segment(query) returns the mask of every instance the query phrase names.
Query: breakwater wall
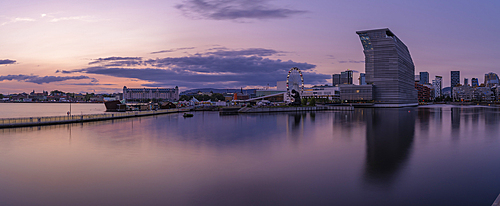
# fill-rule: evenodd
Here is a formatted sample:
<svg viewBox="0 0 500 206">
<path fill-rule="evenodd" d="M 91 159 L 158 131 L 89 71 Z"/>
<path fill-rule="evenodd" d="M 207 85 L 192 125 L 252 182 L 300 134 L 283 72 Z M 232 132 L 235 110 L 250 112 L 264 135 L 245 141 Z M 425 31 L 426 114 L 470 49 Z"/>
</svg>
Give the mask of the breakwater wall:
<svg viewBox="0 0 500 206">
<path fill-rule="evenodd" d="M 238 112 L 241 113 L 258 113 L 277 112 L 292 112 L 313 111 L 323 111 L 327 110 L 348 111 L 353 111 L 355 107 L 351 106 L 315 106 L 313 107 L 262 107 L 252 108 L 248 107 L 240 109 Z"/>
<path fill-rule="evenodd" d="M 0 118 L 0 128 L 5 128 L 22 127 L 33 126 L 52 125 L 59 124 L 76 123 L 94 121 L 99 121 L 115 119 L 128 118 L 135 117 L 156 115 L 172 113 L 183 112 L 188 112 L 192 108 L 177 108 L 173 109 L 167 109 L 155 111 L 137 111 L 118 113 L 109 113 L 97 114 L 79 115 L 59 116 L 37 117 L 13 118 Z"/>
</svg>

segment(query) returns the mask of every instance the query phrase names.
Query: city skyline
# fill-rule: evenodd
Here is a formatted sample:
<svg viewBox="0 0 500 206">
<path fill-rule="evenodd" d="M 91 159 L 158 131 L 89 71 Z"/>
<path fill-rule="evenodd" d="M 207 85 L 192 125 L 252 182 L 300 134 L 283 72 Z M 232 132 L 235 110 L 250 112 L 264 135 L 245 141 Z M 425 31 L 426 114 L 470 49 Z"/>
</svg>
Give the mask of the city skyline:
<svg viewBox="0 0 500 206">
<path fill-rule="evenodd" d="M 306 84 L 332 84 L 331 75 L 348 69 L 354 71 L 354 80 L 364 71 L 364 58 L 362 49 L 355 31 L 368 29 L 389 28 L 400 36 L 409 47 L 415 66 L 415 74 L 429 71 L 430 77 L 443 76 L 443 87 L 450 86 L 450 71 L 460 71 L 461 78 L 478 78 L 481 83 L 486 73 L 493 72 L 498 73 L 498 52 L 489 43 L 500 28 L 493 20 L 500 16 L 496 11 L 500 3 L 491 1 L 450 3 L 432 1 L 412 2 L 391 1 L 380 3 L 338 1 L 334 2 L 324 1 L 307 2 L 295 1 L 203 1 L 181 0 L 168 2 L 144 1 L 139 2 L 91 1 L 82 2 L 54 1 L 4 1 L 0 3 L 0 67 L 0 93 L 13 93 L 25 91 L 61 89 L 70 92 L 95 91 L 112 93 L 120 91 L 123 86 L 134 87 L 172 87 L 179 86 L 181 90 L 204 87 L 224 88 L 257 87 L 275 83 L 285 78 L 287 70 L 294 66 L 299 67 L 304 73 Z M 483 37 L 477 38 L 479 32 Z"/>
</svg>

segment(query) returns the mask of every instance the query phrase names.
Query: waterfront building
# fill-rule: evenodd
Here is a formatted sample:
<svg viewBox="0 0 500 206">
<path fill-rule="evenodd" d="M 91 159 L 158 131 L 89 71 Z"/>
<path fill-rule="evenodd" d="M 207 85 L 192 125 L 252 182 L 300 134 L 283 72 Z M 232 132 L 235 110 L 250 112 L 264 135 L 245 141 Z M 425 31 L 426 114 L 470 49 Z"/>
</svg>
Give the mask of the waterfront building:
<svg viewBox="0 0 500 206">
<path fill-rule="evenodd" d="M 437 98 L 442 96 L 442 76 L 435 76 L 435 80 L 432 81 L 433 88 L 434 92 L 434 97 Z"/>
<path fill-rule="evenodd" d="M 233 94 L 233 100 L 245 100 L 250 99 L 250 95 L 249 94 L 245 94 L 241 92 L 237 92 Z"/>
<path fill-rule="evenodd" d="M 417 92 L 415 88 L 414 81 L 415 68 L 409 51 L 406 45 L 395 35 L 388 28 L 380 29 L 360 31 L 355 32 L 359 35 L 364 50 L 365 62 L 366 84 L 373 84 L 373 98 L 375 102 L 374 106 L 389 107 L 393 107 L 414 106 L 418 105 Z"/>
<path fill-rule="evenodd" d="M 491 88 L 489 87 L 476 87 L 474 90 L 473 98 L 474 100 L 487 101 L 491 101 L 495 99 L 495 95 Z"/>
<path fill-rule="evenodd" d="M 468 78 L 464 78 L 464 86 L 468 86 Z"/>
<path fill-rule="evenodd" d="M 366 85 L 353 85 L 343 84 L 345 85 L 340 85 L 340 99 L 343 101 L 347 100 L 350 101 L 372 101 L 373 99 L 373 85 L 370 84 Z"/>
<path fill-rule="evenodd" d="M 420 79 L 419 84 L 425 85 L 423 84 L 429 84 L 429 73 L 427 72 L 420 72 Z"/>
<path fill-rule="evenodd" d="M 339 87 L 335 86 L 313 86 L 312 88 L 308 88 L 304 90 L 302 97 L 307 98 L 313 98 L 311 97 L 318 98 L 326 98 L 331 100 L 334 99 L 338 99 L 339 97 L 340 90 Z"/>
<path fill-rule="evenodd" d="M 453 88 L 458 85 L 460 84 L 460 71 L 451 71 L 451 89 L 453 92 Z"/>
<path fill-rule="evenodd" d="M 359 77 L 358 81 L 359 79 L 359 85 L 366 85 L 366 82 L 365 73 L 360 73 Z"/>
<path fill-rule="evenodd" d="M 341 72 L 340 77 L 341 75 L 341 84 L 353 84 L 353 71 L 351 70 L 346 70 L 345 72 Z"/>
<path fill-rule="evenodd" d="M 179 98 L 179 91 L 177 86 L 174 88 L 127 88 L 125 85 L 123 88 L 123 99 L 126 100 L 139 101 L 146 100 L 150 100 L 154 99 L 172 101 L 177 101 Z"/>
<path fill-rule="evenodd" d="M 431 100 L 431 88 L 417 82 L 415 82 L 415 88 L 417 89 L 418 99 L 419 102 L 426 102 Z"/>
<path fill-rule="evenodd" d="M 492 87 L 496 85 L 499 85 L 500 81 L 499 83 L 499 78 L 497 74 L 495 73 L 490 72 L 490 73 L 485 74 L 485 76 L 484 83 L 485 87 Z"/>
<path fill-rule="evenodd" d="M 332 86 L 337 86 L 341 84 L 341 75 L 339 74 L 333 74 L 332 77 Z"/>
<path fill-rule="evenodd" d="M 465 101 L 471 101 L 474 97 L 474 88 L 467 85 L 462 85 L 464 86 L 457 86 L 453 88 L 453 93 L 452 95 L 454 100 Z"/>
<path fill-rule="evenodd" d="M 472 78 L 471 81 L 471 86 L 474 87 L 478 87 L 479 86 L 478 81 L 478 79 L 476 78 Z"/>
</svg>

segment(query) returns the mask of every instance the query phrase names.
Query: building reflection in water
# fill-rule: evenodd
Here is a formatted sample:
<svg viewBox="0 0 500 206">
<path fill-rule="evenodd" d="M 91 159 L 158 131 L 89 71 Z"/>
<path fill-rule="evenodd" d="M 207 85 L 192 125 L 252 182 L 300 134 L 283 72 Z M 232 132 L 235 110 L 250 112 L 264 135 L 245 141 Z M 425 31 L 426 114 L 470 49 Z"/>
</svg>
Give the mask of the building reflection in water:
<svg viewBox="0 0 500 206">
<path fill-rule="evenodd" d="M 373 184 L 384 186 L 390 186 L 399 172 L 406 162 L 409 157 L 414 138 L 417 108 L 386 109 L 378 108 L 376 109 L 366 110 L 366 161 L 364 173 L 364 183 Z"/>
<path fill-rule="evenodd" d="M 288 114 L 287 123 L 287 137 L 290 138 L 291 142 L 295 143 L 299 143 L 301 138 L 303 138 L 304 132 L 304 125 L 307 114 L 307 113 L 303 112 L 305 113 L 292 113 Z"/>
<path fill-rule="evenodd" d="M 458 140 L 460 137 L 460 126 L 461 122 L 460 121 L 461 119 L 462 107 L 454 107 L 452 108 L 451 109 L 451 138 L 454 140 Z"/>
</svg>

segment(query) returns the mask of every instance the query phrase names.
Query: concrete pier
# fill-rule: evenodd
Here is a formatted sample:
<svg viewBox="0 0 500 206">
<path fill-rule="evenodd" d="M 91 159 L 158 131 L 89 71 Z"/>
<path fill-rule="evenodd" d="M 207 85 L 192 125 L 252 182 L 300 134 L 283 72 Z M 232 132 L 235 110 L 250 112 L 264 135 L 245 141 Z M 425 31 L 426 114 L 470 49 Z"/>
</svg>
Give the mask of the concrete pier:
<svg viewBox="0 0 500 206">
<path fill-rule="evenodd" d="M 118 113 L 108 113 L 98 114 L 80 115 L 60 116 L 38 117 L 12 118 L 4 118 L 0 119 L 0 128 L 7 128 L 20 127 L 35 126 L 50 125 L 63 124 L 84 122 L 95 121 L 99 121 L 115 119 L 127 118 L 145 116 L 165 114 L 171 113 L 184 112 L 188 112 L 192 108 L 177 108 L 173 109 L 167 109 L 155 111 L 137 111 Z"/>
</svg>

